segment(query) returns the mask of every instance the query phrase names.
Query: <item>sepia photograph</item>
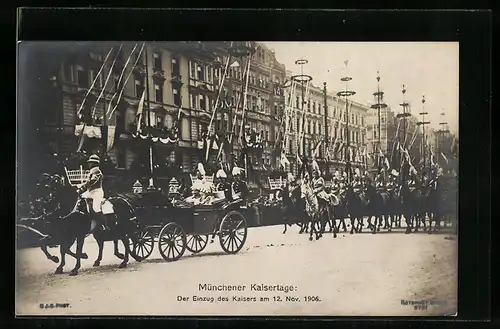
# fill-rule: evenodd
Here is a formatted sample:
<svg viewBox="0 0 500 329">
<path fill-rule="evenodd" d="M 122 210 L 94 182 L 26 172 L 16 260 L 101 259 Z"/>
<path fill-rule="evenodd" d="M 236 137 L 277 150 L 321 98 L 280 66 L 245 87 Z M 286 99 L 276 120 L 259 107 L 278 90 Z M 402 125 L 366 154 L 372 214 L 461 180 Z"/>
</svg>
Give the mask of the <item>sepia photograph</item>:
<svg viewBox="0 0 500 329">
<path fill-rule="evenodd" d="M 129 41 L 125 42 L 19 41 L 17 47 L 17 158 L 16 190 L 16 316 L 458 316 L 458 272 L 459 42 L 441 42 Z"/>
</svg>

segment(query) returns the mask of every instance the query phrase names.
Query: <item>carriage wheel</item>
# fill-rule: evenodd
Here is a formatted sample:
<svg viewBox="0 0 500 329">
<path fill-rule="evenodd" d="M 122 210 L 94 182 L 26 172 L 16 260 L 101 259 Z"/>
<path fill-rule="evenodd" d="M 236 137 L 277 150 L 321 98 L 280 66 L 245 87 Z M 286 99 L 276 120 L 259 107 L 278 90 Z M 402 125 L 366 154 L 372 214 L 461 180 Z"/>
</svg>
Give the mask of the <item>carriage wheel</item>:
<svg viewBox="0 0 500 329">
<path fill-rule="evenodd" d="M 193 253 L 198 253 L 204 250 L 207 245 L 208 241 L 208 236 L 206 235 L 190 235 L 187 239 L 186 249 Z"/>
<path fill-rule="evenodd" d="M 132 256 L 136 261 L 140 262 L 148 258 L 152 254 L 154 245 L 154 237 L 151 231 L 147 228 L 140 231 L 129 239 L 129 244 L 130 252 Z"/>
<path fill-rule="evenodd" d="M 243 246 L 246 240 L 247 236 L 247 226 L 246 221 L 244 217 L 240 212 L 236 211 L 232 211 L 225 215 L 221 223 L 219 233 L 219 238 L 221 247 L 226 253 L 231 254 L 235 254 L 239 252 Z"/>
<path fill-rule="evenodd" d="M 165 225 L 161 230 L 158 237 L 159 241 L 159 250 L 162 257 L 167 261 L 175 261 L 179 259 L 184 253 L 186 249 L 186 236 L 182 228 L 179 224 L 171 222 Z"/>
</svg>

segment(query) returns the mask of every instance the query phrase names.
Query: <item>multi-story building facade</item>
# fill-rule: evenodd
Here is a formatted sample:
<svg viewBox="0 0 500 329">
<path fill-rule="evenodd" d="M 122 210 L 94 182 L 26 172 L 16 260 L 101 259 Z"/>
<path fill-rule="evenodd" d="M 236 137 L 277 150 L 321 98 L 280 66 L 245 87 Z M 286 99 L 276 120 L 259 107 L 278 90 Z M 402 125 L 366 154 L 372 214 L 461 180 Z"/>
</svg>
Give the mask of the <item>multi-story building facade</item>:
<svg viewBox="0 0 500 329">
<path fill-rule="evenodd" d="M 323 88 L 312 85 L 304 91 L 305 102 L 302 110 L 302 87 L 299 83 L 295 87 L 291 84 L 287 91 L 286 110 L 288 119 L 285 150 L 290 164 L 285 168 L 293 172 L 298 172 L 297 155 L 305 155 L 309 158 L 315 157 L 322 171 L 330 174 L 337 170 L 343 171 L 349 157 L 351 168 L 366 168 L 366 160 L 364 154 L 366 128 L 365 124 L 368 107 L 358 103 L 349 101 L 349 119 L 347 115 L 345 99 L 337 97 L 335 92 L 326 90 L 326 96 Z M 347 142 L 347 133 L 349 133 L 349 151 L 346 152 Z M 289 72 L 289 79 L 292 77 Z"/>
<path fill-rule="evenodd" d="M 63 157 L 74 152 L 78 149 L 79 138 L 75 136 L 75 126 L 81 123 L 78 114 L 91 114 L 98 119 L 91 125 L 115 127 L 114 146 L 107 154 L 118 170 L 126 170 L 138 164 L 147 167 L 148 149 L 143 142 L 132 137 L 137 128 L 137 112 L 141 96 L 147 91 L 145 107 L 149 106 L 150 116 L 146 121 L 154 127 L 172 129 L 180 108 L 179 141 L 176 146 L 154 143 L 155 166 L 168 162 L 186 172 L 193 170 L 202 156 L 198 147 L 202 132 L 211 124 L 211 133 L 228 129 L 228 113 L 220 113 L 212 120 L 212 112 L 215 107 L 218 85 L 223 74 L 229 43 L 223 42 L 204 43 L 194 42 L 146 43 L 141 52 L 142 44 L 94 43 L 80 44 L 73 47 L 59 47 L 45 58 L 45 68 L 40 68 L 39 77 L 43 74 L 44 78 L 33 81 L 33 90 L 44 91 L 31 98 L 30 111 L 40 117 L 33 124 L 44 144 L 52 144 L 52 151 Z M 248 94 L 248 105 L 244 121 L 262 134 L 265 144 L 263 157 L 253 159 L 260 164 L 272 164 L 272 152 L 278 124 L 277 116 L 284 98 L 281 86 L 285 77 L 285 67 L 276 60 L 274 53 L 263 45 L 257 45 L 256 52 L 252 55 Z M 93 151 L 105 149 L 106 137 L 90 138 L 84 141 L 85 146 Z M 227 75 L 225 86 L 237 86 L 238 77 L 242 72 L 232 66 Z M 241 122 L 241 113 L 234 123 Z M 235 152 L 239 152 L 236 142 Z"/>
</svg>

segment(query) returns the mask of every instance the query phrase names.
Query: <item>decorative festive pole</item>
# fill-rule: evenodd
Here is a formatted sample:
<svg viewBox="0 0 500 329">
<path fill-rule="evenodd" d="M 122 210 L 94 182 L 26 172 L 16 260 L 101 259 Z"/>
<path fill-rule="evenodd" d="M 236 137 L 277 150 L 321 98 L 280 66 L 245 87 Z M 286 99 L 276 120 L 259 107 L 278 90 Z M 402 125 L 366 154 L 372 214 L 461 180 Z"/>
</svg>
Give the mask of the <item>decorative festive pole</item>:
<svg viewBox="0 0 500 329">
<path fill-rule="evenodd" d="M 439 123 L 440 127 L 438 131 L 438 160 L 440 154 L 445 153 L 441 151 L 445 149 L 444 144 L 447 134 L 450 132 L 448 128 L 448 122 L 444 121 L 445 115 L 444 108 L 441 113 L 441 117 L 443 118 L 443 121 Z"/>
<path fill-rule="evenodd" d="M 326 88 L 327 83 L 325 82 L 323 83 L 324 89 L 323 87 L 324 109 L 324 122 L 325 136 L 324 138 L 325 150 L 328 150 L 329 146 L 328 123 L 328 115 L 327 94 L 327 86 Z M 325 160 L 326 165 L 325 170 L 325 175 L 329 175 L 329 159 L 327 158 L 325 153 L 326 162 Z"/>
<path fill-rule="evenodd" d="M 377 71 L 377 92 L 373 93 L 374 98 L 376 102 L 376 104 L 371 105 L 371 108 L 377 110 L 378 121 L 377 125 L 377 129 L 378 139 L 377 143 L 379 150 L 380 151 L 376 153 L 377 155 L 377 159 L 379 159 L 377 162 L 378 170 L 380 171 L 382 167 L 382 163 L 383 159 L 379 156 L 380 152 L 382 152 L 381 137 L 381 109 L 383 109 L 387 108 L 387 104 L 383 103 L 384 92 L 380 90 L 380 80 L 379 71 Z M 374 153 L 376 152 L 374 149 Z"/>
<path fill-rule="evenodd" d="M 425 112 L 425 104 L 426 100 L 425 99 L 425 95 L 423 95 L 422 98 L 422 112 L 418 114 L 422 115 L 422 121 L 417 122 L 417 125 L 421 125 L 422 127 L 422 145 L 423 165 L 423 169 L 425 169 L 426 161 L 426 152 L 425 129 L 425 125 L 430 124 L 430 121 L 425 121 L 425 117 L 428 113 L 429 112 Z"/>
<path fill-rule="evenodd" d="M 298 132 L 297 139 L 298 137 L 297 144 L 297 155 L 300 156 L 300 147 L 302 146 L 303 151 L 303 155 L 305 155 L 305 148 L 306 150 L 305 143 L 304 133 L 305 121 L 305 111 L 304 107 L 305 103 L 305 93 L 304 84 L 308 83 L 312 80 L 312 76 L 303 73 L 303 66 L 309 62 L 305 59 L 300 59 L 295 61 L 295 64 L 300 66 L 301 74 L 292 76 L 291 79 L 293 83 L 293 81 L 300 84 L 301 88 L 301 99 L 302 103 L 300 108 L 302 113 L 302 123 L 301 127 L 297 127 Z"/>
<path fill-rule="evenodd" d="M 145 49 L 145 62 L 146 84 L 146 103 L 147 123 L 148 127 L 151 127 L 150 100 L 149 77 L 148 63 L 149 61 L 147 48 L 149 47 L 146 44 Z M 148 133 L 147 135 L 149 147 L 149 184 L 148 189 L 154 189 L 153 166 L 153 142 L 151 133 L 151 129 L 148 129 Z"/>
<path fill-rule="evenodd" d="M 406 123 L 407 117 L 410 117 L 411 115 L 408 110 L 410 104 L 405 101 L 405 94 L 406 92 L 405 85 L 403 85 L 402 93 L 403 95 L 403 102 L 399 105 L 402 106 L 402 113 L 397 114 L 397 118 L 399 119 L 403 119 L 403 135 L 404 139 L 403 141 L 403 145 L 401 146 L 401 140 L 399 136 L 399 131 L 398 134 L 398 142 L 400 146 L 405 149 L 406 133 Z M 401 183 L 406 182 L 407 170 L 401 170 Z M 400 168 L 403 166 L 402 159 L 401 155 L 400 158 Z"/>
<path fill-rule="evenodd" d="M 352 79 L 352 77 L 348 77 L 346 73 L 346 76 L 342 77 L 340 81 L 345 82 L 345 90 L 337 93 L 337 97 L 344 97 L 346 108 L 346 142 L 345 153 L 346 165 L 345 169 L 347 174 L 347 182 L 349 183 L 351 180 L 350 160 L 349 153 L 350 144 L 349 123 L 349 109 L 348 98 L 356 94 L 356 92 L 349 89 L 348 84 Z M 347 59 L 344 63 L 347 71 L 348 60 Z"/>
</svg>

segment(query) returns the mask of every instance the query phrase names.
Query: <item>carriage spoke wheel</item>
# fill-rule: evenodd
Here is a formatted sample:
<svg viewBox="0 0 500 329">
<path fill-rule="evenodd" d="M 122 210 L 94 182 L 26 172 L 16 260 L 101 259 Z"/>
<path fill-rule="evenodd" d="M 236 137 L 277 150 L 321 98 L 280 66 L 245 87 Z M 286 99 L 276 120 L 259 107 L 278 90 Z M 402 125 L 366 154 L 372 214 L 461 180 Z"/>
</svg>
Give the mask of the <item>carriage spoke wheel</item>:
<svg viewBox="0 0 500 329">
<path fill-rule="evenodd" d="M 191 235 L 187 237 L 187 240 L 186 249 L 193 253 L 198 253 L 204 250 L 207 245 L 208 241 L 208 236 L 206 235 Z"/>
<path fill-rule="evenodd" d="M 152 254 L 154 245 L 154 237 L 151 231 L 147 228 L 140 231 L 131 238 L 129 244 L 130 252 L 132 256 L 136 261 L 140 262 L 148 258 Z"/>
<path fill-rule="evenodd" d="M 175 261 L 179 259 L 184 253 L 186 249 L 186 236 L 181 226 L 176 223 L 172 222 L 165 225 L 161 230 L 159 236 L 159 250 L 162 257 L 167 261 Z"/>
<path fill-rule="evenodd" d="M 240 213 L 236 211 L 232 211 L 226 214 L 221 222 L 219 234 L 219 238 L 221 247 L 226 253 L 231 254 L 235 254 L 239 252 L 243 246 L 246 240 L 247 236 L 247 225 L 244 216 Z"/>
</svg>

